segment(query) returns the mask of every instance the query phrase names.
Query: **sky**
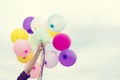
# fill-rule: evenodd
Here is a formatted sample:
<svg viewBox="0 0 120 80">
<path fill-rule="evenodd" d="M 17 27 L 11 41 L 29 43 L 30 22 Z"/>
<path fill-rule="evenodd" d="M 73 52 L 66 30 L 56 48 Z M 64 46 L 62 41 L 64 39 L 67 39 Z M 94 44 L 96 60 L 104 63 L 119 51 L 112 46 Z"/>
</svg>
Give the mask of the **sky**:
<svg viewBox="0 0 120 80">
<path fill-rule="evenodd" d="M 29 16 L 33 16 L 37 17 L 41 16 L 45 18 L 47 20 L 49 16 L 56 13 L 61 15 L 65 18 L 66 22 L 66 26 L 64 30 L 62 32 L 66 33 L 70 36 L 72 43 L 70 49 L 74 50 L 77 56 L 77 60 L 75 64 L 73 66 L 69 67 L 65 67 L 60 64 L 60 63 L 55 67 L 51 69 L 47 69 L 47 68 L 44 69 L 43 80 L 120 80 L 120 27 L 120 4 L 119 6 L 120 1 L 118 0 L 0 0 L 0 63 L 0 79 L 3 80 L 16 80 L 17 77 L 21 72 L 24 68 L 24 64 L 21 63 L 17 60 L 15 55 L 13 51 L 13 44 L 11 41 L 10 36 L 12 31 L 16 28 L 22 28 L 22 24 L 24 19 Z M 36 80 L 34 79 L 28 79 L 31 80 Z"/>
</svg>

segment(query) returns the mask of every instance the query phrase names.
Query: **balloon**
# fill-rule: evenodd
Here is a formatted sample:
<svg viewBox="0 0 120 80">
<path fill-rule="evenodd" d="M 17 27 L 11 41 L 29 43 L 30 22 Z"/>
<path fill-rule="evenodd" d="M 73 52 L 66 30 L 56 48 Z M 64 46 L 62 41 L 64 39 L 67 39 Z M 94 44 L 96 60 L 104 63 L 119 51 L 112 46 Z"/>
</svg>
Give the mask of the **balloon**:
<svg viewBox="0 0 120 80">
<path fill-rule="evenodd" d="M 40 68 L 41 70 L 40 66 L 41 68 L 40 63 L 36 62 L 34 66 L 33 66 L 31 71 L 30 74 L 30 78 L 33 79 L 38 77 L 39 75 L 40 77 Z M 28 67 L 29 63 L 27 63 L 24 68 L 26 69 Z"/>
<path fill-rule="evenodd" d="M 27 32 L 23 29 L 19 28 L 15 29 L 11 34 L 11 40 L 13 43 L 17 40 L 19 39 L 23 39 L 28 40 L 28 36 L 29 37 Z"/>
<path fill-rule="evenodd" d="M 31 52 L 25 57 L 23 57 L 17 56 L 18 61 L 20 61 L 22 63 L 27 63 L 32 59 L 34 55 L 33 52 Z"/>
<path fill-rule="evenodd" d="M 63 30 L 65 26 L 65 21 L 63 17 L 59 15 L 55 14 L 53 15 L 52 15 L 49 17 L 47 22 L 48 26 L 51 30 L 55 32 L 59 32 Z"/>
<path fill-rule="evenodd" d="M 33 50 L 36 49 L 37 45 L 42 42 L 45 42 L 46 44 L 50 42 L 50 36 L 47 31 L 40 29 L 36 29 L 38 30 L 35 30 L 34 34 L 31 35 L 30 39 L 30 43 Z"/>
<path fill-rule="evenodd" d="M 49 45 L 48 43 L 45 47 L 45 49 L 46 51 L 55 50 L 55 49 L 51 43 Z"/>
<path fill-rule="evenodd" d="M 48 32 L 50 35 L 52 39 L 56 34 L 59 34 L 59 32 L 55 32 L 49 29 L 48 28 Z"/>
<path fill-rule="evenodd" d="M 41 17 L 36 17 L 36 19 L 35 17 L 31 23 L 31 28 L 33 32 L 37 29 L 43 29 L 47 30 L 47 26 L 45 21 L 46 20 Z"/>
<path fill-rule="evenodd" d="M 59 33 L 61 34 L 57 34 L 53 39 L 52 43 L 55 49 L 60 50 L 60 51 L 65 49 L 69 48 L 71 44 L 71 40 L 70 40 L 69 36 L 63 33 Z"/>
<path fill-rule="evenodd" d="M 34 18 L 34 17 L 31 16 L 26 18 L 25 19 L 23 22 L 23 27 L 28 33 L 32 34 L 33 32 L 31 29 L 31 23 Z"/>
<path fill-rule="evenodd" d="M 51 50 L 53 51 L 46 52 L 45 57 L 45 67 L 48 68 L 52 68 L 56 66 L 58 62 L 58 55 L 57 54 L 58 52 Z"/>
<path fill-rule="evenodd" d="M 71 66 L 76 62 L 76 58 L 77 58 L 75 53 L 71 50 L 70 49 L 66 49 L 62 51 L 61 52 L 59 56 L 59 60 L 62 65 L 67 67 Z"/>
<path fill-rule="evenodd" d="M 16 41 L 13 46 L 13 49 L 16 55 L 22 57 L 26 57 L 31 51 L 31 47 L 28 41 L 23 39 L 20 39 Z"/>
</svg>

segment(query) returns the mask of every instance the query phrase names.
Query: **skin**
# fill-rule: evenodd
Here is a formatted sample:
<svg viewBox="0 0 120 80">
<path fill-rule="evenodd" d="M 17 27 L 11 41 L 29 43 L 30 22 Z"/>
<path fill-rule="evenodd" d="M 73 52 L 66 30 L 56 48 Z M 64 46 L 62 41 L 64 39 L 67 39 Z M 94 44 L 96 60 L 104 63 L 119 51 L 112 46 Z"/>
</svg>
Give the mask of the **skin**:
<svg viewBox="0 0 120 80">
<path fill-rule="evenodd" d="M 30 75 L 30 73 L 32 69 L 32 68 L 35 64 L 41 52 L 45 46 L 45 43 L 41 43 L 37 45 L 39 46 L 38 47 L 35 54 L 32 59 L 29 63 L 27 68 L 24 70 L 27 75 Z"/>
</svg>

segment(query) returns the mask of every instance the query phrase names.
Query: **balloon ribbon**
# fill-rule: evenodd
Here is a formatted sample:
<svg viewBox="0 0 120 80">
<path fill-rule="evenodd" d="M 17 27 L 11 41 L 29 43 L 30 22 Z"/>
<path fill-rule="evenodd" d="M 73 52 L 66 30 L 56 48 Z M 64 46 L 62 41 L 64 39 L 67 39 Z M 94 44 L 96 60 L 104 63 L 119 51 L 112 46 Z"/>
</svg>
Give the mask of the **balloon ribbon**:
<svg viewBox="0 0 120 80">
<path fill-rule="evenodd" d="M 40 77 L 39 75 L 38 80 L 42 80 L 43 74 L 44 65 L 45 59 L 45 48 L 43 48 L 42 59 L 42 64 L 40 72 Z"/>
</svg>

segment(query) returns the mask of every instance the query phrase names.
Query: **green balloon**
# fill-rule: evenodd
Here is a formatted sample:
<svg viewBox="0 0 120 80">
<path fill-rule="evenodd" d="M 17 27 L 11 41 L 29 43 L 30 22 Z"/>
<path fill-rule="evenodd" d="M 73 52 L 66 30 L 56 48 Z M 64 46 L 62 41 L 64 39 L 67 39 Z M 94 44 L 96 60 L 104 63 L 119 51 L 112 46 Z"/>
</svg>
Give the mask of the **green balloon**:
<svg viewBox="0 0 120 80">
<path fill-rule="evenodd" d="M 47 45 L 50 41 L 50 39 L 51 39 L 49 34 L 46 30 L 42 29 L 36 29 L 32 35 L 31 34 L 30 41 L 31 47 L 34 49 L 36 49 L 37 45 L 42 42 L 45 42 Z"/>
</svg>

